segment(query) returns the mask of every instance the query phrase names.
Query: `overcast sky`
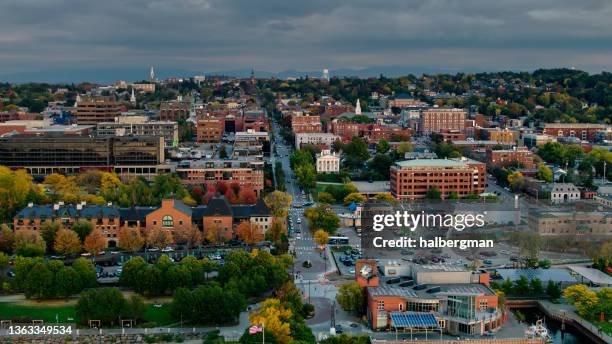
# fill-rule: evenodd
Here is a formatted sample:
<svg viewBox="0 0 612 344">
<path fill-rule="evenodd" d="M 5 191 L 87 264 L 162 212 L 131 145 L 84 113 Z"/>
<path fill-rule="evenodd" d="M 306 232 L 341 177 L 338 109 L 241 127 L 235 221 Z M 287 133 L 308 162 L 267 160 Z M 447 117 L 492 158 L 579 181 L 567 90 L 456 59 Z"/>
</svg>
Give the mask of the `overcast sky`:
<svg viewBox="0 0 612 344">
<path fill-rule="evenodd" d="M 181 70 L 211 72 L 222 70 L 249 69 L 277 72 L 289 69 L 311 70 L 389 66 L 459 70 L 531 70 L 542 67 L 574 67 L 592 72 L 612 69 L 612 0 L 325 0 L 241 0 L 0 0 L 0 80 L 61 71 L 68 74 L 85 71 L 136 70 L 145 77 L 150 64 L 154 64 L 159 73 Z"/>
</svg>

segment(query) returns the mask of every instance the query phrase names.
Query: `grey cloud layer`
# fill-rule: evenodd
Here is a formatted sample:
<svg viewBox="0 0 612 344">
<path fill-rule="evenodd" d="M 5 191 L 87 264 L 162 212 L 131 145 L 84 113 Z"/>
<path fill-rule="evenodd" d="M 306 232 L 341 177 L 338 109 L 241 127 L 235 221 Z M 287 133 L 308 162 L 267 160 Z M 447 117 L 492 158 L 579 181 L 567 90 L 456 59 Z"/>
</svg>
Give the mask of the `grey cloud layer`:
<svg viewBox="0 0 612 344">
<path fill-rule="evenodd" d="M 365 0 L 338 1 L 330 0 L 285 1 L 249 0 L 106 0 L 102 1 L 38 0 L 1 0 L 0 9 L 0 73 L 16 73 L 34 68 L 78 68 L 141 67 L 150 63 L 188 70 L 210 70 L 254 67 L 258 69 L 276 71 L 284 69 L 357 68 L 375 65 L 418 66 L 459 68 L 522 69 L 568 65 L 595 71 L 612 67 L 612 2 L 608 0 L 419 0 L 415 1 Z"/>
</svg>

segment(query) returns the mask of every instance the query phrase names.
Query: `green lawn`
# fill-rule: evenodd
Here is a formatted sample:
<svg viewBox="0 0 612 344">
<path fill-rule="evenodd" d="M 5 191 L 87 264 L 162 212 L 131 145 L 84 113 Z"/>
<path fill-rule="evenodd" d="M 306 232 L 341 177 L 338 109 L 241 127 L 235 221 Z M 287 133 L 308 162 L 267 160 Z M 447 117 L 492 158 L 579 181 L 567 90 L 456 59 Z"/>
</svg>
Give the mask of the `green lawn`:
<svg viewBox="0 0 612 344">
<path fill-rule="evenodd" d="M 36 305 L 31 302 L 27 302 L 27 304 L 17 303 L 0 303 L 0 319 L 12 319 L 22 317 L 34 320 L 42 320 L 45 322 L 56 322 L 56 313 L 60 323 L 71 322 L 75 322 L 75 309 L 73 304 L 61 305 Z M 159 308 L 154 307 L 153 304 L 147 304 L 144 322 L 155 322 L 157 326 L 162 326 L 175 323 L 170 314 L 170 305 L 166 304 Z M 73 320 L 68 320 L 69 317 Z"/>
<path fill-rule="evenodd" d="M 164 304 L 159 308 L 154 307 L 153 304 L 147 304 L 147 309 L 144 317 L 146 322 L 155 322 L 159 326 L 169 325 L 170 324 L 178 322 L 173 319 L 170 313 L 170 304 Z"/>
<path fill-rule="evenodd" d="M 326 187 L 330 185 L 340 186 L 344 185 L 342 183 L 324 182 L 317 182 L 316 185 L 315 189 L 311 190 L 311 192 L 312 200 L 318 202 L 318 193 L 324 191 Z"/>
<path fill-rule="evenodd" d="M 17 303 L 0 303 L 0 318 L 5 319 L 9 319 L 21 317 L 28 318 L 35 320 L 42 320 L 45 322 L 55 322 L 57 314 L 59 322 L 74 322 L 74 320 L 68 320 L 68 318 L 75 319 L 75 310 L 73 305 L 34 305 L 24 305 Z"/>
<path fill-rule="evenodd" d="M 612 335 L 612 323 L 604 322 L 593 322 L 594 325 L 602 328 L 603 332 L 609 335 Z"/>
</svg>

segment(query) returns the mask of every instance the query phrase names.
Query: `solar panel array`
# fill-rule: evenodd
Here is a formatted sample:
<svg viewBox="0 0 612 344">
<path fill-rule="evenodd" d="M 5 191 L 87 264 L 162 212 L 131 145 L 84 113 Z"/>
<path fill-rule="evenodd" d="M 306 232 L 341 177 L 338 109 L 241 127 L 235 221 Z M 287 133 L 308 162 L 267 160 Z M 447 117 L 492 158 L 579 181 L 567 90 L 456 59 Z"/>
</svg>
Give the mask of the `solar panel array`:
<svg viewBox="0 0 612 344">
<path fill-rule="evenodd" d="M 434 315 L 430 313 L 418 312 L 392 312 L 390 316 L 391 316 L 392 326 L 396 328 L 439 328 L 438 322 Z"/>
</svg>

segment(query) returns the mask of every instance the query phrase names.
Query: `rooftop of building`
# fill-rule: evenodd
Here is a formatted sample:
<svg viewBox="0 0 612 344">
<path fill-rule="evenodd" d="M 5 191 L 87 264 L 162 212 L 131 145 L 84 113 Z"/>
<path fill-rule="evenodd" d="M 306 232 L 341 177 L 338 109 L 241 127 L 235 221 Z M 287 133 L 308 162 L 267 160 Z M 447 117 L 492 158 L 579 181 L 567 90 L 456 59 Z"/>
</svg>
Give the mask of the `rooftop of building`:
<svg viewBox="0 0 612 344">
<path fill-rule="evenodd" d="M 375 181 L 371 182 L 365 181 L 353 181 L 352 184 L 356 187 L 358 191 L 363 193 L 382 192 L 390 192 L 390 181 Z"/>
<path fill-rule="evenodd" d="M 587 123 L 546 123 L 545 125 L 544 123 L 544 128 L 606 128 L 610 126 L 605 124 Z"/>
<path fill-rule="evenodd" d="M 71 204 L 60 204 L 38 205 L 30 205 L 22 209 L 17 213 L 16 218 L 46 218 L 46 219 L 67 217 L 68 218 L 104 218 L 115 217 L 127 220 L 144 220 L 148 214 L 160 208 L 162 206 L 137 206 L 125 208 L 120 208 L 111 204 L 105 205 L 82 204 L 79 206 Z M 202 205 L 195 207 L 191 207 L 179 200 L 173 200 L 173 208 L 191 217 L 197 218 L 201 218 L 205 216 L 231 216 L 235 218 L 247 218 L 253 216 L 271 216 L 271 211 L 262 198 L 258 199 L 257 203 L 253 205 L 231 205 L 222 195 L 211 199 L 208 205 Z"/>
<path fill-rule="evenodd" d="M 439 296 L 456 295 L 467 296 L 490 295 L 495 295 L 495 292 L 490 288 L 483 284 L 474 283 L 456 284 L 427 284 L 415 286 L 404 287 L 400 287 L 397 285 L 383 285 L 375 287 L 367 287 L 367 293 L 372 297 L 383 296 L 394 297 L 417 298 L 426 298 L 433 299 Z"/>
<path fill-rule="evenodd" d="M 498 141 L 494 140 L 453 140 L 452 143 L 454 145 L 495 145 L 499 144 Z"/>
<path fill-rule="evenodd" d="M 467 158 L 458 158 L 456 159 L 414 159 L 410 160 L 400 161 L 395 164 L 400 167 L 463 167 L 469 164 L 483 164 L 480 162 Z"/>
</svg>

